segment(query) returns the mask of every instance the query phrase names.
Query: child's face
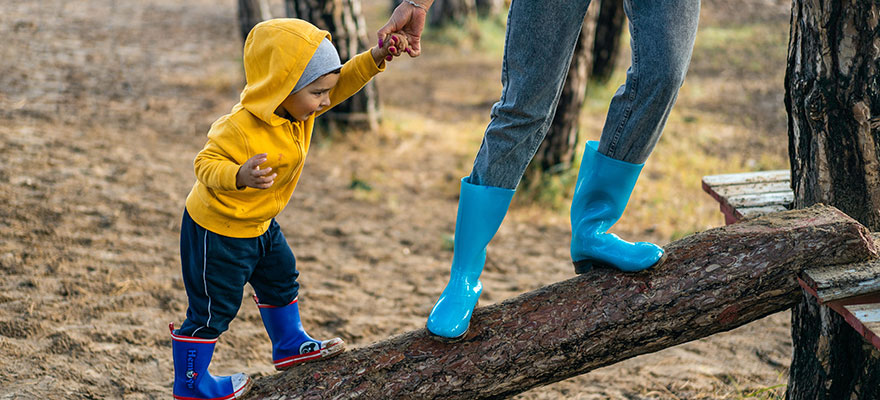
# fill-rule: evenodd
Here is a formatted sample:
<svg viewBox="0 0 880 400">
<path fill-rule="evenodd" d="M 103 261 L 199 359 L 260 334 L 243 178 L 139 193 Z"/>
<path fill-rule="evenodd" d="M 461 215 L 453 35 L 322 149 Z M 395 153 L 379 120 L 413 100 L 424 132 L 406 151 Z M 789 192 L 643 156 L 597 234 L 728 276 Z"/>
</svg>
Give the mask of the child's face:
<svg viewBox="0 0 880 400">
<path fill-rule="evenodd" d="M 281 105 L 293 118 L 299 121 L 304 121 L 314 113 L 321 111 L 330 105 L 329 92 L 338 82 L 340 73 L 330 73 L 324 75 L 300 90 L 286 98 Z"/>
</svg>

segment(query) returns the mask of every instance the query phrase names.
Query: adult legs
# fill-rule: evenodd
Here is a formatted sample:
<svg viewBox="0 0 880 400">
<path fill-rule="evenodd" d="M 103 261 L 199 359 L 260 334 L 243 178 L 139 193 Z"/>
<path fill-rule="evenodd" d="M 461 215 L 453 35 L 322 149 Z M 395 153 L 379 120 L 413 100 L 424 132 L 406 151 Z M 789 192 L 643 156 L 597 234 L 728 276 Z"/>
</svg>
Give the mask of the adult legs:
<svg viewBox="0 0 880 400">
<path fill-rule="evenodd" d="M 624 6 L 630 21 L 632 64 L 628 70 L 626 82 L 613 97 L 600 143 L 588 142 L 583 156 L 571 208 L 572 239 L 571 254 L 576 273 L 585 273 L 594 265 L 610 266 L 626 271 L 639 271 L 662 263 L 665 258 L 663 248 L 648 242 L 630 243 L 606 231 L 621 217 L 643 166 L 658 140 L 685 76 L 695 37 L 700 7 L 699 0 L 626 0 Z"/>
<path fill-rule="evenodd" d="M 549 1 L 514 0 L 509 11 L 502 74 L 503 88 L 501 98 L 492 108 L 490 121 L 474 163 L 469 182 L 476 185 L 515 189 L 529 163 L 543 140 L 552 121 L 590 0 Z"/>
<path fill-rule="evenodd" d="M 462 338 L 468 330 L 471 314 L 481 293 L 482 286 L 479 280 L 485 261 L 487 245 L 498 229 L 506 213 L 514 191 L 526 166 L 534 155 L 552 120 L 589 1 L 579 0 L 551 1 L 513 0 L 509 14 L 502 77 L 504 87 L 500 101 L 492 107 L 492 120 L 488 127 L 471 175 L 462 179 L 455 233 L 454 253 L 449 282 L 431 312 L 426 325 L 428 330 L 439 337 L 454 340 Z"/>
<path fill-rule="evenodd" d="M 631 45 L 631 65 L 627 72 L 626 82 L 618 90 L 612 99 L 598 148 L 598 152 L 614 159 L 640 165 L 645 162 L 659 139 L 683 81 L 688 68 L 696 35 L 700 9 L 700 0 L 625 0 L 624 7 L 630 21 Z"/>
</svg>

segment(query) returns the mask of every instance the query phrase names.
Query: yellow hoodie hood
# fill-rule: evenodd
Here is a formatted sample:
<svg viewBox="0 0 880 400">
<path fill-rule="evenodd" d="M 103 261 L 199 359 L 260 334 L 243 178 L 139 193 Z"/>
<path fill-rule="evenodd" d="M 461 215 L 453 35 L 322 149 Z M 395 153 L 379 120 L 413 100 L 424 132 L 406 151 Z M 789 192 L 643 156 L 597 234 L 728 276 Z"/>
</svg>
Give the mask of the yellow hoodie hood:
<svg viewBox="0 0 880 400">
<path fill-rule="evenodd" d="M 247 84 L 241 95 L 241 102 L 233 107 L 230 113 L 215 121 L 207 135 L 207 142 L 194 161 L 194 170 L 197 180 L 186 201 L 186 208 L 193 220 L 206 229 L 225 236 L 242 238 L 259 236 L 267 230 L 271 222 L 287 205 L 300 177 L 310 144 L 316 113 L 304 121 L 289 120 L 275 114 L 275 110 L 292 91 L 321 42 L 330 35 L 305 21 L 293 19 L 277 19 L 260 23 L 250 33 L 245 43 L 244 60 Z M 320 112 L 325 112 L 361 89 L 371 78 L 384 69 L 384 61 L 379 65 L 368 50 L 349 60 L 342 66 L 337 84 L 329 93 L 330 105 Z M 237 175 L 243 163 L 262 152 L 268 155 L 261 168 L 271 168 L 276 177 L 272 186 L 266 189 L 237 186 Z"/>
<path fill-rule="evenodd" d="M 297 19 L 280 18 L 261 22 L 252 29 L 246 40 L 244 48 L 244 61 L 246 80 L 246 86 L 242 92 L 240 101 L 243 107 L 263 121 L 273 126 L 278 126 L 286 121 L 274 112 L 292 91 L 323 38 L 331 39 L 330 33 L 319 29 L 310 23 Z"/>
</svg>

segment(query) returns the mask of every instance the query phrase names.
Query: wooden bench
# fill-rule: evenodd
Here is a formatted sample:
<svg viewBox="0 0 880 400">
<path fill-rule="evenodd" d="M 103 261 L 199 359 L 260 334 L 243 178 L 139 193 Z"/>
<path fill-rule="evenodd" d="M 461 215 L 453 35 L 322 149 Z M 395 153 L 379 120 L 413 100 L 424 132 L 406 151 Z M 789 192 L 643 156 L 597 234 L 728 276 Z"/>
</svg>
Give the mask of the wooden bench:
<svg viewBox="0 0 880 400">
<path fill-rule="evenodd" d="M 844 317 L 849 324 L 870 343 L 880 350 L 880 259 L 862 263 L 822 267 L 804 271 L 798 279 L 801 286 L 818 300 L 819 304 L 825 305 Z M 705 176 L 702 180 L 702 188 L 719 203 L 727 225 L 774 212 L 787 210 L 792 207 L 794 196 L 790 184 L 790 170 L 776 170 L 755 172 Z M 880 250 L 880 233 L 872 233 L 875 243 Z"/>
<path fill-rule="evenodd" d="M 791 208 L 794 197 L 790 184 L 790 170 L 775 170 L 773 171 L 766 171 L 706 176 L 702 179 L 703 190 L 710 194 L 720 205 L 720 209 L 725 218 L 725 224 L 729 225 L 743 219 L 749 219 L 773 212 L 782 211 Z"/>
<path fill-rule="evenodd" d="M 799 279 L 800 285 L 808 292 L 817 298 L 820 304 L 824 304 L 845 318 L 850 325 L 876 347 L 880 349 L 880 285 L 880 260 L 873 260 L 864 263 L 840 265 L 806 270 Z M 880 246 L 880 233 L 874 233 L 873 237 L 876 245 Z"/>
</svg>

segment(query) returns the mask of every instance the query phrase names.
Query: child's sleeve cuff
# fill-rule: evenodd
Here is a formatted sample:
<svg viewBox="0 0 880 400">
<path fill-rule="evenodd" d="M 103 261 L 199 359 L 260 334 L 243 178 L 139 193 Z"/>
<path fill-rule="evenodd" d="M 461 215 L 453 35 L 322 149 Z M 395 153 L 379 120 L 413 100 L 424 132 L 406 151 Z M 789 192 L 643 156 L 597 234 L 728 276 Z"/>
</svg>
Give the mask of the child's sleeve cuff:
<svg viewBox="0 0 880 400">
<path fill-rule="evenodd" d="M 377 66 L 371 54 L 371 50 L 369 49 L 359 54 L 354 58 L 356 69 L 361 78 L 365 81 L 369 81 L 373 77 L 379 73 L 385 71 L 386 63 L 383 59 L 381 67 Z"/>
<path fill-rule="evenodd" d="M 227 190 L 232 191 L 243 190 L 236 186 L 237 176 L 240 166 L 234 163 L 229 163 L 229 165 L 224 165 L 222 170 L 221 175 L 222 190 Z"/>
</svg>

